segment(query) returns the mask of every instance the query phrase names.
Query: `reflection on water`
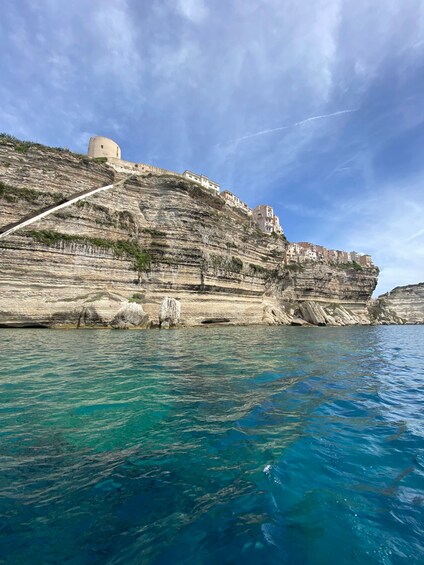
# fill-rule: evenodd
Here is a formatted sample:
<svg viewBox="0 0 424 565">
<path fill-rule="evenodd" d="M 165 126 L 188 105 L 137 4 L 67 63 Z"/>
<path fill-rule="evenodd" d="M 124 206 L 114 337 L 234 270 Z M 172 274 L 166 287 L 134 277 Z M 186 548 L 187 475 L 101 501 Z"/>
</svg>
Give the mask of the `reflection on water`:
<svg viewBox="0 0 424 565">
<path fill-rule="evenodd" d="M 424 547 L 421 537 L 424 519 L 424 363 L 422 349 L 424 327 L 319 328 L 253 328 L 208 328 L 161 332 L 5 330 L 0 332 L 0 392 L 1 396 L 0 465 L 1 524 L 0 559 L 8 563 L 252 563 L 422 563 Z"/>
</svg>

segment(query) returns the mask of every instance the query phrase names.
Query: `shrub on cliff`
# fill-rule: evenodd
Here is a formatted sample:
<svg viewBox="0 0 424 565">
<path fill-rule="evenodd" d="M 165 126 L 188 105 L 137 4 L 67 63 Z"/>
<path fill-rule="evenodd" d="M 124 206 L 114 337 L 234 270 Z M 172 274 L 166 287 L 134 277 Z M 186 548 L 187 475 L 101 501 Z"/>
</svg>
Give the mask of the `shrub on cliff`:
<svg viewBox="0 0 424 565">
<path fill-rule="evenodd" d="M 358 263 L 353 261 L 354 262 L 342 263 L 333 263 L 333 266 L 343 270 L 350 270 L 352 269 L 358 271 L 362 271 L 363 267 L 359 264 Z"/>
<path fill-rule="evenodd" d="M 150 270 L 151 264 L 151 256 L 140 248 L 137 242 L 133 241 L 119 240 L 115 241 L 102 238 L 75 235 L 62 233 L 51 230 L 29 230 L 20 233 L 26 237 L 31 237 L 35 240 L 47 246 L 52 246 L 62 242 L 84 244 L 112 251 L 118 258 L 124 254 L 131 258 L 133 262 L 134 269 L 140 273 L 141 272 Z"/>
</svg>

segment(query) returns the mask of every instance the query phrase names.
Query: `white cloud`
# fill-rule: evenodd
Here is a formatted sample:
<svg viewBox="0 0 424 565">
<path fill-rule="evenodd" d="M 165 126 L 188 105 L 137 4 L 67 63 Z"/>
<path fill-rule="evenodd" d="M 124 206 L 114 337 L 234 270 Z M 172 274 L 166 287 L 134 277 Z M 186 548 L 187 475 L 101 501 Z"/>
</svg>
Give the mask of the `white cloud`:
<svg viewBox="0 0 424 565">
<path fill-rule="evenodd" d="M 122 91 L 128 90 L 132 91 L 139 86 L 142 68 L 142 62 L 137 38 L 138 34 L 126 0 L 116 0 L 115 2 L 98 3 L 92 15 L 93 23 L 92 32 L 95 38 L 95 49 L 92 55 L 93 61 L 93 67 L 97 74 L 106 74 L 110 73 L 119 80 Z"/>
<path fill-rule="evenodd" d="M 350 248 L 369 253 L 373 256 L 374 261 L 380 268 L 379 284 L 376 290 L 376 294 L 380 294 L 400 285 L 424 282 L 424 249 L 420 237 L 424 232 L 423 226 L 424 208 L 424 203 L 417 188 L 423 183 L 419 180 L 415 186 L 399 186 L 386 190 L 382 189 L 378 190 L 379 197 L 364 201 L 360 211 L 356 211 L 353 218 L 346 218 L 345 231 L 341 236 Z"/>
<path fill-rule="evenodd" d="M 192 22 L 198 24 L 202 23 L 207 17 L 209 12 L 203 0 L 177 0 L 176 5 L 177 11 L 183 16 Z"/>
<path fill-rule="evenodd" d="M 142 142 L 143 159 L 154 158 L 157 165 L 200 169 L 253 205 L 261 201 L 282 202 L 282 208 L 308 237 L 317 243 L 334 242 L 334 247 L 370 251 L 382 270 L 381 287 L 398 284 L 395 277 L 420 277 L 424 202 L 417 187 L 405 183 L 393 188 L 376 181 L 375 145 L 388 143 L 400 134 L 419 127 L 424 114 L 415 90 L 411 88 L 407 99 L 393 101 L 403 84 L 421 70 L 424 27 L 424 4 L 417 0 L 316 0 L 307 3 L 296 0 L 236 0 L 209 2 L 202 0 L 155 0 L 149 4 L 132 0 L 108 0 L 88 4 L 83 0 L 65 4 L 51 0 L 30 4 L 25 12 L 13 3 L 0 24 L 3 58 L 1 128 L 24 137 L 85 150 L 90 132 L 117 135 L 124 148 Z M 380 90 L 373 105 L 369 101 L 373 87 Z M 386 86 L 384 72 L 393 66 L 393 72 Z M 390 152 L 381 151 L 380 168 Z M 358 182 L 353 199 L 353 179 Z"/>
</svg>

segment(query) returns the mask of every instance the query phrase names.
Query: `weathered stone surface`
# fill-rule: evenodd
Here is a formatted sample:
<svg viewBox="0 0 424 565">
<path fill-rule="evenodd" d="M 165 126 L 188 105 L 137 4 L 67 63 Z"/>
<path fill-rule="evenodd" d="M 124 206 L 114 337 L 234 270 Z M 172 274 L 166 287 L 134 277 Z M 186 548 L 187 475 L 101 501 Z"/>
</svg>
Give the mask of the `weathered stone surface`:
<svg viewBox="0 0 424 565">
<path fill-rule="evenodd" d="M 419 284 L 397 287 L 388 293 L 381 295 L 370 307 L 371 314 L 377 323 L 384 324 L 424 324 L 424 283 L 417 283 Z"/>
<path fill-rule="evenodd" d="M 162 327 L 168 327 L 177 326 L 180 320 L 181 308 L 180 302 L 174 298 L 169 297 L 165 297 L 162 301 L 159 312 L 159 322 Z"/>
<path fill-rule="evenodd" d="M 78 328 L 111 327 L 114 320 L 122 308 L 125 301 L 122 297 L 109 293 L 100 294 L 99 296 L 90 296 L 84 302 L 78 317 Z M 63 311 L 64 315 L 63 323 L 66 324 L 73 315 L 69 312 Z M 56 325 L 60 325 L 60 316 L 56 315 Z"/>
<path fill-rule="evenodd" d="M 300 305 L 300 309 L 304 319 L 314 325 L 323 326 L 327 324 L 327 317 L 325 312 L 323 308 L 319 304 L 309 301 L 305 301 Z"/>
<path fill-rule="evenodd" d="M 228 206 L 218 197 L 182 178 L 171 174 L 148 174 L 131 179 L 128 183 L 91 197 L 32 225 L 30 230 L 18 231 L 0 240 L 0 325 L 43 325 L 51 327 L 111 327 L 118 313 L 129 301 L 139 303 L 153 325 L 178 323 L 176 312 L 170 317 L 168 306 L 160 316 L 163 299 L 178 300 L 184 317 L 178 322 L 188 326 L 207 324 L 211 319 L 231 324 L 288 324 L 301 317 L 301 304 L 306 301 L 319 304 L 325 313 L 327 323 L 349 323 L 344 315 L 334 313 L 334 303 L 351 312 L 364 311 L 376 284 L 377 272 L 376 268 L 344 269 L 326 264 L 305 264 L 296 271 L 284 265 L 285 238 L 264 235 L 246 214 Z M 24 153 L 18 152 L 12 142 L 0 144 L 0 179 L 6 188 L 0 191 L 0 228 L 76 192 L 110 183 L 123 178 L 105 165 L 75 154 L 32 146 Z"/>
<path fill-rule="evenodd" d="M 313 324 L 311 324 L 302 318 L 293 318 L 290 325 L 295 326 L 310 326 Z"/>
<path fill-rule="evenodd" d="M 263 315 L 262 322 L 268 325 L 291 325 L 292 317 L 285 312 L 285 311 L 274 304 L 265 303 Z"/>
<path fill-rule="evenodd" d="M 135 303 L 125 303 L 112 320 L 111 325 L 114 329 L 146 329 L 149 325 L 149 317 L 143 310 L 142 305 Z"/>
</svg>

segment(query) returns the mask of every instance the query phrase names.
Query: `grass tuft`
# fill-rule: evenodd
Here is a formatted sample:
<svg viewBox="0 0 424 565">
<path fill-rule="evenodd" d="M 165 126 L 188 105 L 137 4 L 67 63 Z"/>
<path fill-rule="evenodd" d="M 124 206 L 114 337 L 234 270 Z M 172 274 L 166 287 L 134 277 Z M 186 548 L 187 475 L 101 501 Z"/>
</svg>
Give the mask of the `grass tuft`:
<svg viewBox="0 0 424 565">
<path fill-rule="evenodd" d="M 57 232 L 53 230 L 25 230 L 22 235 L 33 238 L 36 241 L 47 246 L 53 246 L 63 242 L 84 244 L 112 251 L 118 257 L 125 255 L 131 258 L 133 262 L 134 269 L 140 273 L 141 272 L 150 270 L 151 264 L 151 256 L 140 248 L 137 242 L 132 241 L 120 240 L 115 241 L 102 238 L 74 235 Z"/>
</svg>

